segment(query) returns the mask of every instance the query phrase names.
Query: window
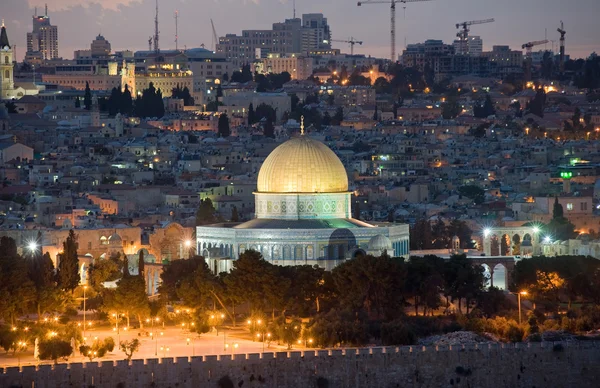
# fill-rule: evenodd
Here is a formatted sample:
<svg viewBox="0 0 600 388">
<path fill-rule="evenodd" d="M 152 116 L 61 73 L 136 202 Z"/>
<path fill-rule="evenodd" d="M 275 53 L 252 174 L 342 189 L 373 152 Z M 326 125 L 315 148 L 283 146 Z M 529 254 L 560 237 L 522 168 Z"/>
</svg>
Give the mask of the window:
<svg viewBox="0 0 600 388">
<path fill-rule="evenodd" d="M 583 211 L 587 211 L 587 202 L 584 202 L 580 203 L 580 210 Z"/>
<path fill-rule="evenodd" d="M 5 79 L 9 79 L 10 77 L 10 71 L 8 70 L 5 71 L 5 75 L 4 77 Z"/>
<path fill-rule="evenodd" d="M 7 56 L 5 56 L 5 64 L 9 64 L 9 57 Z"/>
<path fill-rule="evenodd" d="M 572 211 L 573 209 L 573 204 L 571 203 L 567 203 L 567 210 Z"/>
</svg>

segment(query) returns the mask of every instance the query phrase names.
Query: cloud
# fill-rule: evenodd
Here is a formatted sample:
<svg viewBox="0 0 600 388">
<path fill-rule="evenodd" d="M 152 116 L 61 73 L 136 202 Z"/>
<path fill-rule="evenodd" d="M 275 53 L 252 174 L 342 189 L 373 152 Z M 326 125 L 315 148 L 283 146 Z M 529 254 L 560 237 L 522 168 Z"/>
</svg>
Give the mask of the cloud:
<svg viewBox="0 0 600 388">
<path fill-rule="evenodd" d="M 92 4 L 97 4 L 105 9 L 117 11 L 121 6 L 129 6 L 135 3 L 140 3 L 145 0 L 100 0 L 87 2 L 83 2 L 80 0 L 44 0 L 48 5 L 49 11 L 64 11 L 76 7 L 82 6 L 86 8 Z M 38 7 L 38 13 L 43 13 L 43 6 L 39 0 L 28 0 L 29 5 L 31 8 Z"/>
</svg>

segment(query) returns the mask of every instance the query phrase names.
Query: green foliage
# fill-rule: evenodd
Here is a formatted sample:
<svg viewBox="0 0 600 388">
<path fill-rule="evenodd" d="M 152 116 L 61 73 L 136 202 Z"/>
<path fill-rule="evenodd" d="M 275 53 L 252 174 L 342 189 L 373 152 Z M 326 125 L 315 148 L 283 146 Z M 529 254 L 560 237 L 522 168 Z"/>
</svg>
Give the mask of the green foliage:
<svg viewBox="0 0 600 388">
<path fill-rule="evenodd" d="M 27 312 L 30 307 L 35 303 L 37 295 L 35 285 L 31 280 L 29 276 L 29 270 L 27 262 L 17 254 L 16 245 L 13 239 L 3 236 L 0 240 L 0 317 L 14 325 L 16 319 L 21 315 Z"/>
<path fill-rule="evenodd" d="M 474 117 L 481 118 L 486 118 L 490 116 L 495 115 L 495 110 L 494 105 L 489 94 L 486 94 L 486 96 L 483 105 L 475 105 L 474 108 Z"/>
<path fill-rule="evenodd" d="M 161 278 L 161 282 L 158 290 L 161 296 L 164 301 L 177 301 L 177 290 L 186 277 L 195 272 L 198 268 L 206 265 L 204 258 L 200 256 L 195 256 L 187 260 L 175 260 L 170 262 L 163 270 L 160 276 Z"/>
<path fill-rule="evenodd" d="M 273 123 L 269 118 L 264 125 L 264 131 L 263 133 L 265 137 L 275 138 L 274 130 L 274 126 Z"/>
<path fill-rule="evenodd" d="M 517 325 L 510 325 L 506 333 L 507 339 L 511 342 L 515 343 L 518 342 L 522 342 L 524 337 L 525 333 L 523 329 Z"/>
<path fill-rule="evenodd" d="M 59 338 L 55 337 L 50 339 L 44 339 L 39 342 L 39 358 L 42 360 L 53 360 L 56 364 L 59 358 L 65 360 L 73 353 L 73 349 L 69 341 L 63 340 Z"/>
<path fill-rule="evenodd" d="M 219 218 L 214 207 L 212 201 L 208 198 L 206 198 L 202 200 L 201 199 L 198 210 L 196 214 L 196 225 L 211 224 L 217 222 Z"/>
<path fill-rule="evenodd" d="M 91 264 L 88 271 L 90 284 L 93 289 L 99 292 L 104 288 L 102 283 L 118 280 L 122 275 L 122 262 L 117 258 L 111 258 L 107 259 L 96 259 L 93 264 Z"/>
<path fill-rule="evenodd" d="M 123 313 L 129 318 L 130 314 L 136 316 L 141 327 L 143 324 L 143 317 L 149 316 L 150 308 L 146 292 L 146 286 L 145 281 L 142 277 L 136 276 L 124 276 L 117 284 L 117 288 L 113 290 L 107 290 L 105 293 L 104 303 L 101 309 L 107 313 Z"/>
<path fill-rule="evenodd" d="M 144 278 L 145 267 L 144 256 L 144 249 L 140 250 L 138 257 L 138 275 L 143 278 Z"/>
<path fill-rule="evenodd" d="M 147 118 L 151 117 L 162 118 L 165 113 L 162 93 L 160 89 L 157 90 L 152 82 L 150 81 L 148 89 L 143 90 L 142 95 L 137 97 L 135 101 L 135 113 L 138 117 Z"/>
<path fill-rule="evenodd" d="M 194 100 L 190 93 L 190 92 L 187 86 L 186 86 L 182 89 L 178 84 L 172 91 L 172 98 L 181 99 L 185 100 L 184 101 L 184 105 L 187 106 L 193 106 L 194 104 Z M 219 86 L 220 88 L 220 83 Z"/>
<path fill-rule="evenodd" d="M 64 291 L 74 291 L 79 284 L 80 280 L 78 254 L 77 252 L 78 248 L 77 237 L 72 229 L 70 230 L 69 235 L 63 243 L 63 252 L 59 254 L 59 261 L 57 275 L 57 284 L 60 289 Z"/>
<path fill-rule="evenodd" d="M 275 109 L 271 106 L 264 103 L 262 103 L 256 107 L 255 116 L 255 122 L 257 122 L 263 119 L 263 117 L 267 121 L 271 121 L 272 123 L 276 122 L 276 113 Z"/>
<path fill-rule="evenodd" d="M 251 125 L 255 123 L 256 121 L 256 117 L 253 104 L 251 102 L 248 109 L 248 124 Z"/>
<path fill-rule="evenodd" d="M 442 106 L 442 115 L 444 119 L 453 119 L 455 118 L 461 113 L 462 109 L 460 105 L 455 97 L 449 97 L 447 102 L 445 102 Z"/>
<path fill-rule="evenodd" d="M 238 211 L 236 206 L 233 206 L 232 210 L 231 221 L 232 222 L 239 222 L 239 216 Z"/>
<path fill-rule="evenodd" d="M 530 113 L 538 116 L 539 117 L 543 117 L 543 113 L 546 105 L 546 93 L 542 88 L 538 89 L 535 97 L 530 101 L 526 105 L 526 113 Z"/>
<path fill-rule="evenodd" d="M 90 362 L 97 358 L 101 358 L 105 356 L 107 352 L 113 352 L 115 344 L 113 337 L 106 337 L 103 341 L 99 340 L 95 340 L 91 345 L 81 345 L 79 348 L 80 354 L 84 356 L 89 358 Z"/>
<path fill-rule="evenodd" d="M 287 349 L 291 349 L 292 345 L 296 344 L 301 336 L 302 330 L 302 324 L 299 318 L 293 318 L 288 322 L 285 317 L 280 317 L 275 320 L 274 325 L 274 330 L 275 338 L 286 345 Z"/>
<path fill-rule="evenodd" d="M 121 341 L 120 344 L 120 348 L 125 354 L 127 358 L 127 360 L 131 360 L 132 357 L 134 353 L 138 351 L 141 346 L 141 343 L 139 339 L 135 338 L 134 339 L 127 341 Z"/>
<path fill-rule="evenodd" d="M 401 320 L 394 320 L 394 321 L 383 323 L 381 327 L 381 340 L 384 345 L 413 345 L 417 342 L 417 337 L 411 327 Z"/>
<path fill-rule="evenodd" d="M 230 131 L 229 121 L 228 117 L 226 113 L 222 113 L 219 117 L 218 122 L 218 133 L 220 137 L 229 137 L 231 132 Z"/>
<path fill-rule="evenodd" d="M 249 303 L 252 310 L 262 309 L 268 305 L 280 307 L 283 305 L 283 298 L 289 285 L 289 280 L 279 276 L 275 267 L 264 259 L 261 254 L 253 250 L 246 250 L 237 260 L 233 261 L 233 268 L 229 274 L 224 278 L 224 283 L 231 293 L 237 295 L 244 301 Z"/>
<path fill-rule="evenodd" d="M 208 301 L 214 300 L 215 291 L 219 285 L 216 278 L 210 270 L 205 262 L 202 262 L 196 267 L 192 273 L 187 274 L 181 278 L 175 288 L 177 299 L 183 301 L 183 305 L 201 310 L 207 305 Z"/>
<path fill-rule="evenodd" d="M 459 194 L 473 200 L 475 204 L 480 204 L 484 202 L 485 191 L 481 188 L 477 186 L 473 185 L 466 185 L 458 188 Z"/>
<path fill-rule="evenodd" d="M 403 303 L 402 292 L 406 279 L 406 272 L 402 260 L 384 255 L 379 257 L 366 255 L 342 263 L 333 269 L 332 275 L 338 294 L 340 305 L 347 309 L 360 310 L 364 308 L 369 316 L 393 319 L 402 313 L 397 307 Z"/>
<path fill-rule="evenodd" d="M 243 64 L 241 71 L 234 71 L 231 76 L 230 78 L 230 82 L 244 83 L 249 82 L 253 80 L 253 76 L 249 64 L 245 64 L 244 66 Z"/>
<path fill-rule="evenodd" d="M 87 80 L 86 83 L 84 94 L 84 106 L 87 111 L 91 110 L 92 100 L 91 89 L 90 91 L 89 83 Z"/>
</svg>

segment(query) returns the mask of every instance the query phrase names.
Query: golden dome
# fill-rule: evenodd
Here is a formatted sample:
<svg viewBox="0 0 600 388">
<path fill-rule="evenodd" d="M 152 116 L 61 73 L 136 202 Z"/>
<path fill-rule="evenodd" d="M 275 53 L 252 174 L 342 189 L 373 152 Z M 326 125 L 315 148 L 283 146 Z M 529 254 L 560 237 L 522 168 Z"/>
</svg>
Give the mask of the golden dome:
<svg viewBox="0 0 600 388">
<path fill-rule="evenodd" d="M 263 164 L 258 174 L 257 191 L 265 193 L 336 193 L 348 191 L 348 180 L 345 168 L 333 151 L 324 144 L 307 136 L 301 136 L 291 139 L 280 145 L 272 151 Z"/>
</svg>

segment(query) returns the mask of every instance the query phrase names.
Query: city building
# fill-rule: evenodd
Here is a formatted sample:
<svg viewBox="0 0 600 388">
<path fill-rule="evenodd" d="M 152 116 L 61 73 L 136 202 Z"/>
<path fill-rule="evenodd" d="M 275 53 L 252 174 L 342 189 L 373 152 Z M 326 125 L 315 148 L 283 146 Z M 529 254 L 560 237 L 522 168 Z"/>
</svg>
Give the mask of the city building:
<svg viewBox="0 0 600 388">
<path fill-rule="evenodd" d="M 287 72 L 290 74 L 292 79 L 304 80 L 313 74 L 313 59 L 308 57 L 292 55 L 288 57 L 282 57 L 277 54 L 272 54 L 267 57 L 255 60 L 253 64 L 254 71 L 263 74 L 267 74 L 271 73 L 276 74 Z"/>
<path fill-rule="evenodd" d="M 522 51 L 515 50 L 511 50 L 509 46 L 501 46 L 497 45 L 492 47 L 492 51 L 482 52 L 482 57 L 488 58 L 494 74 L 502 76 L 512 73 L 519 73 L 523 71 L 523 55 Z"/>
<path fill-rule="evenodd" d="M 58 27 L 51 25 L 46 5 L 45 16 L 37 15 L 37 7 L 36 10 L 36 14 L 32 17 L 33 31 L 27 34 L 27 54 L 33 57 L 38 56 L 33 53 L 41 53 L 38 55 L 45 60 L 51 59 L 55 59 L 59 57 L 58 48 Z"/>
<path fill-rule="evenodd" d="M 445 44 L 440 40 L 426 40 L 424 43 L 408 44 L 402 54 L 401 60 L 404 66 L 409 67 L 415 67 L 421 71 L 423 71 L 426 65 L 435 57 L 447 56 L 454 54 L 454 47 L 451 45 Z"/>
<path fill-rule="evenodd" d="M 220 37 L 216 49 L 216 53 L 221 53 L 238 68 L 247 63 L 252 63 L 255 59 L 266 58 L 271 54 L 278 54 L 282 57 L 291 54 L 307 53 L 312 50 L 330 50 L 331 32 L 326 18 L 321 14 L 304 14 L 301 18 L 287 19 L 282 23 L 274 23 L 271 30 L 243 30 L 241 35 L 228 34 L 224 37 Z"/>
<path fill-rule="evenodd" d="M 110 42 L 106 40 L 103 36 L 99 34 L 91 44 L 90 48 L 90 52 L 92 57 L 108 57 L 111 53 L 111 47 Z"/>
<path fill-rule="evenodd" d="M 0 100 L 14 99 L 18 99 L 26 95 L 34 95 L 39 93 L 39 91 L 33 83 L 14 83 L 14 51 L 9 41 L 5 25 L 3 22 L 0 31 Z"/>
<path fill-rule="evenodd" d="M 453 42 L 454 52 L 457 54 L 475 56 L 480 56 L 483 51 L 483 41 L 480 36 L 468 36 L 466 44 L 460 40 L 456 40 Z"/>
<path fill-rule="evenodd" d="M 408 256 L 409 237 L 408 224 L 376 225 L 354 219 L 351 215 L 351 194 L 348 190 L 348 178 L 346 170 L 338 157 L 326 145 L 303 134 L 303 124 L 300 135 L 285 142 L 271 152 L 260 168 L 255 196 L 255 219 L 242 223 L 227 223 L 196 227 L 197 251 L 205 258 L 210 268 L 216 273 L 230 270 L 234 259 L 246 250 L 252 249 L 258 251 L 271 263 L 281 265 L 317 265 L 330 270 L 346 260 L 365 253 L 380 254 L 384 251 L 393 256 Z"/>
</svg>

